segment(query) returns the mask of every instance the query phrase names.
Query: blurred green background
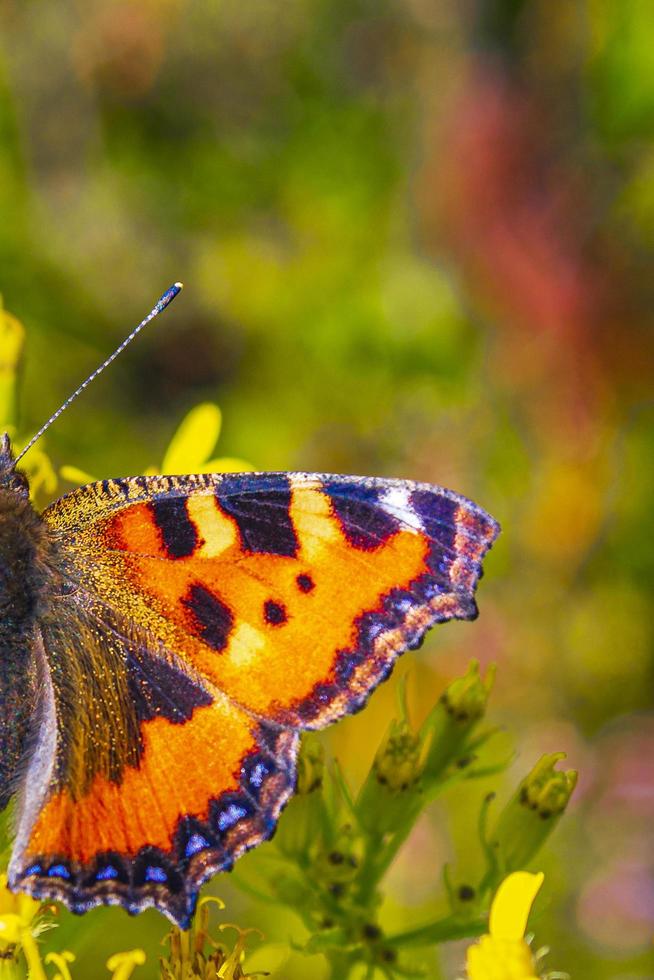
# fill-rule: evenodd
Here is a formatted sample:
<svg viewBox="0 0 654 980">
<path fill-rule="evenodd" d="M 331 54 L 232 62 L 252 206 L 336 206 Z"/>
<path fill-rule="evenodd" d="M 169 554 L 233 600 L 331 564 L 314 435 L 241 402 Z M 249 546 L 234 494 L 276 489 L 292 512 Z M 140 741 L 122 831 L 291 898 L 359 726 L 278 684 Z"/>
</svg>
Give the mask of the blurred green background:
<svg viewBox="0 0 654 980">
<path fill-rule="evenodd" d="M 171 281 L 182 279 L 186 292 L 49 433 L 44 445 L 53 459 L 101 476 L 137 473 L 158 461 L 180 419 L 196 402 L 215 399 L 225 412 L 219 452 L 248 459 L 257 467 L 395 475 L 440 483 L 471 496 L 501 521 L 505 531 L 487 562 L 477 623 L 442 626 L 418 654 L 408 654 L 365 711 L 324 736 L 353 782 L 362 779 L 391 712 L 398 677 L 408 673 L 410 707 L 420 720 L 439 690 L 474 657 L 500 668 L 489 717 L 507 728 L 518 755 L 507 788 L 544 752 L 565 749 L 581 780 L 572 805 L 539 863 L 546 873 L 544 911 L 536 923 L 538 941 L 553 947 L 547 964 L 583 978 L 641 980 L 654 975 L 654 715 L 652 711 L 652 514 L 654 510 L 653 356 L 654 134 L 654 6 L 639 0 L 469 0 L 124 0 L 0 0 L 0 293 L 28 332 L 19 430 L 27 437 L 117 343 Z M 473 831 L 484 787 L 472 783 L 420 824 L 391 874 L 387 914 L 421 917 L 441 896 L 440 868 L 457 853 L 459 874 L 479 860 Z M 80 921 L 63 914 L 52 945 L 76 952 L 82 977 L 104 976 L 108 952 L 142 944 L 155 956 L 167 924 L 153 911 L 136 920 L 101 908 Z M 287 942 L 297 927 L 288 915 L 261 908 L 220 877 L 211 887 L 228 901 L 228 919 L 261 926 L 270 942 Z M 453 979 L 461 970 L 463 945 L 441 950 L 432 975 Z M 279 977 L 320 977 L 320 965 L 293 955 Z"/>
</svg>

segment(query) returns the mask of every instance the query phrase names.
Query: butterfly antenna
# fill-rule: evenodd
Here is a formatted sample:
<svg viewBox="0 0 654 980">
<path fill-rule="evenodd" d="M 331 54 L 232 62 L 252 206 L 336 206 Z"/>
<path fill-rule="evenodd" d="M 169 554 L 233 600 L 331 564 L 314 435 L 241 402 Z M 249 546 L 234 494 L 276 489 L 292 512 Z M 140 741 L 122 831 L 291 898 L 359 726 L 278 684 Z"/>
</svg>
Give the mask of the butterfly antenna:
<svg viewBox="0 0 654 980">
<path fill-rule="evenodd" d="M 172 285 L 160 298 L 150 312 L 131 332 L 112 354 L 82 383 L 37 432 L 16 458 L 15 463 L 19 461 L 45 432 L 84 390 L 92 382 L 113 362 L 140 332 L 143 328 L 167 307 L 183 288 L 183 284 L 178 282 Z"/>
</svg>

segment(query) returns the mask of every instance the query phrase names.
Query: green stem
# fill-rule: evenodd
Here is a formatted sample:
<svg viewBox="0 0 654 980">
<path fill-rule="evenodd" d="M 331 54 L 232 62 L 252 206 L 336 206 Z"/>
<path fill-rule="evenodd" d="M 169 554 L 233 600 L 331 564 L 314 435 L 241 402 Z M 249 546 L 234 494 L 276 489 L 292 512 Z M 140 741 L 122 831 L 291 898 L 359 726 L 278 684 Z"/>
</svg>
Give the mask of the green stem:
<svg viewBox="0 0 654 980">
<path fill-rule="evenodd" d="M 407 806 L 407 812 L 402 824 L 392 835 L 389 841 L 385 845 L 380 838 L 372 835 L 368 837 L 365 855 L 361 870 L 358 900 L 363 906 L 368 905 L 376 888 L 395 858 L 399 850 L 409 837 L 424 803 L 423 798 L 418 798 L 413 807 Z"/>
<path fill-rule="evenodd" d="M 487 920 L 482 918 L 465 920 L 455 916 L 448 916 L 417 928 L 386 937 L 385 943 L 395 947 L 418 946 L 437 944 L 465 938 L 475 938 L 487 931 Z"/>
<path fill-rule="evenodd" d="M 326 954 L 330 969 L 330 980 L 347 980 L 351 973 L 355 963 L 349 954 L 338 952 L 334 952 Z"/>
</svg>

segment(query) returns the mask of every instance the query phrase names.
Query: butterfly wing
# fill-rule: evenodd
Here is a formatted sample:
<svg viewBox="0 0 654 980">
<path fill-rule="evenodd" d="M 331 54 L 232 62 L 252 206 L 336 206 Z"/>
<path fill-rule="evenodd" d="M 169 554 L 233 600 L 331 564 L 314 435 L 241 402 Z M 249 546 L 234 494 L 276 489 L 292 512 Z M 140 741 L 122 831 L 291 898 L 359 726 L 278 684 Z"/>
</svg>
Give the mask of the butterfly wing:
<svg viewBox="0 0 654 980">
<path fill-rule="evenodd" d="M 60 899 L 79 914 L 98 904 L 120 904 L 133 914 L 154 905 L 183 927 L 189 924 L 201 883 L 219 870 L 229 870 L 239 854 L 270 836 L 295 783 L 296 732 L 267 725 L 245 713 L 222 694 L 183 667 L 183 663 L 128 622 L 91 599 L 91 610 L 80 608 L 84 594 L 76 592 L 78 607 L 65 610 L 61 626 L 45 621 L 34 648 L 43 680 L 39 739 L 26 774 L 9 874 L 10 885 L 42 899 Z M 65 664 L 63 684 L 57 665 Z"/>
<path fill-rule="evenodd" d="M 96 484 L 63 498 L 43 516 L 69 540 L 74 535 L 75 564 L 83 566 L 86 587 L 112 607 L 121 610 L 244 708 L 280 724 L 318 728 L 361 706 L 373 686 L 384 676 L 400 651 L 418 643 L 428 627 L 441 620 L 476 616 L 474 594 L 483 556 L 499 531 L 495 521 L 469 501 L 442 488 L 400 481 L 301 474 L 242 474 L 215 476 L 137 478 Z"/>
<path fill-rule="evenodd" d="M 62 498 L 43 514 L 59 549 L 70 593 L 58 602 L 63 629 L 45 623 L 43 643 L 47 664 L 86 661 L 93 691 L 81 699 L 93 707 L 84 726 L 71 714 L 67 745 L 58 720 L 57 760 L 44 798 L 26 812 L 12 869 L 12 882 L 37 894 L 60 897 L 79 910 L 104 901 L 117 901 L 135 910 L 153 903 L 178 921 L 187 922 L 200 882 L 271 832 L 279 812 L 292 790 L 297 729 L 322 727 L 361 706 L 404 649 L 416 646 L 434 622 L 476 616 L 474 594 L 483 556 L 500 529 L 490 517 L 465 498 L 433 486 L 400 481 L 301 474 L 240 474 L 219 476 L 144 477 L 95 483 Z M 53 694 L 58 719 L 73 705 L 69 681 Z M 61 652 L 69 642 L 71 620 L 87 625 L 77 631 L 81 650 Z M 112 676 L 116 695 L 103 707 Z"/>
</svg>

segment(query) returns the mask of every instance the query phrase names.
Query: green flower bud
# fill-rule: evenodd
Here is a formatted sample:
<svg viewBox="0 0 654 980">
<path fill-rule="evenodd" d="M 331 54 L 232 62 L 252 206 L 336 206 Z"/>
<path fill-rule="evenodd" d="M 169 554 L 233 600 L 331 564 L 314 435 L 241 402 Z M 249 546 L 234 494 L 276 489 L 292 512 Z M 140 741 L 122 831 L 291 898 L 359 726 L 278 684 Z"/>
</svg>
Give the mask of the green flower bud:
<svg viewBox="0 0 654 980">
<path fill-rule="evenodd" d="M 466 744 L 472 731 L 485 713 L 495 674 L 495 665 L 488 668 L 485 678 L 481 676 L 478 661 L 472 660 L 466 674 L 452 682 L 442 695 L 423 725 L 422 734 L 428 745 L 425 758 L 424 773 L 425 780 L 436 781 L 442 778 L 446 769 L 453 763 L 466 761 Z"/>
<path fill-rule="evenodd" d="M 393 720 L 377 753 L 370 771 L 360 791 L 356 806 L 360 821 L 369 832 L 380 837 L 387 833 L 397 831 L 411 817 L 419 803 L 420 796 L 419 781 L 422 769 L 420 737 L 412 732 L 406 720 Z"/>
<path fill-rule="evenodd" d="M 524 868 L 535 855 L 557 824 L 566 807 L 576 785 L 578 773 L 574 770 L 556 770 L 555 765 L 566 756 L 561 752 L 544 755 L 520 784 L 517 791 L 499 816 L 496 831 L 492 839 L 497 845 L 500 864 L 504 870 L 511 871 Z"/>
<path fill-rule="evenodd" d="M 490 666 L 485 679 L 481 678 L 478 661 L 473 660 L 464 676 L 453 681 L 442 695 L 441 702 L 449 716 L 460 723 L 473 722 L 479 719 L 485 714 L 488 698 L 495 677 L 495 665 Z"/>
<path fill-rule="evenodd" d="M 419 778 L 421 770 L 420 759 L 420 739 L 410 728 L 406 721 L 394 720 L 375 758 L 373 765 L 374 774 L 378 783 L 387 787 L 392 792 L 402 792 L 414 785 Z"/>
<path fill-rule="evenodd" d="M 327 887 L 329 891 L 338 898 L 345 892 L 342 886 L 348 886 L 358 875 L 361 863 L 362 853 L 362 842 L 359 836 L 354 833 L 350 825 L 345 825 L 332 841 L 326 842 L 318 855 L 315 862 L 316 878 Z"/>
</svg>

